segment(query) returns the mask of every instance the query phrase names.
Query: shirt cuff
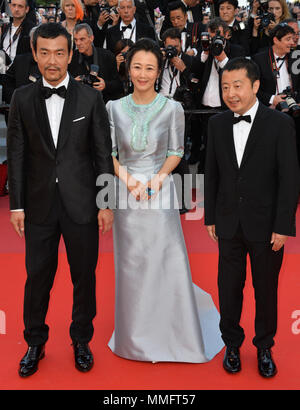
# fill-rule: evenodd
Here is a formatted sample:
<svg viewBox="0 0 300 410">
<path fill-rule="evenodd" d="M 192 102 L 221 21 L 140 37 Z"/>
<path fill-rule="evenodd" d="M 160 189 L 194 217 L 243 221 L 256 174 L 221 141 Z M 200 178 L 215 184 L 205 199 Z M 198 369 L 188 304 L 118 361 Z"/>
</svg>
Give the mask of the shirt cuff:
<svg viewBox="0 0 300 410">
<path fill-rule="evenodd" d="M 209 56 L 208 54 L 207 54 L 203 51 L 202 50 L 201 57 L 201 62 L 204 63 L 206 62 Z"/>
<path fill-rule="evenodd" d="M 24 212 L 24 209 L 12 209 L 14 210 L 10 210 L 10 212 Z"/>
<path fill-rule="evenodd" d="M 269 104 L 272 105 L 275 97 L 275 95 L 272 95 L 269 101 Z"/>
</svg>

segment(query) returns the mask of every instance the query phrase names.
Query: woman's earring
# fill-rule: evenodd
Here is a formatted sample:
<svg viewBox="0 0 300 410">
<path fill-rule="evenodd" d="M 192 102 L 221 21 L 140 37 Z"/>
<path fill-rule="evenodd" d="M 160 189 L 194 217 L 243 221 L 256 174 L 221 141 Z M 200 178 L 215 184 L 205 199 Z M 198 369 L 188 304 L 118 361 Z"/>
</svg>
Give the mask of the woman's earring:
<svg viewBox="0 0 300 410">
<path fill-rule="evenodd" d="M 130 75 L 128 75 L 128 88 L 131 88 L 132 87 L 132 83 Z"/>
<path fill-rule="evenodd" d="M 158 93 L 159 89 L 159 78 L 157 77 L 155 85 L 155 91 L 157 91 Z"/>
</svg>

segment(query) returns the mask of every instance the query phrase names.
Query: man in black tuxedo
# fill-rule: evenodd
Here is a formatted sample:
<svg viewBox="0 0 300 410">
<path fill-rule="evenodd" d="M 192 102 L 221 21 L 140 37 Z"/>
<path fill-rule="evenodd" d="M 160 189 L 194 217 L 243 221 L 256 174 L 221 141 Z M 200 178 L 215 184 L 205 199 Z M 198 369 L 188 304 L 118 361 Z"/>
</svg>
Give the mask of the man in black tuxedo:
<svg viewBox="0 0 300 410">
<path fill-rule="evenodd" d="M 93 326 L 92 321 L 96 313 L 95 286 L 95 272 L 98 255 L 98 224 L 103 233 L 112 226 L 113 215 L 103 202 L 98 204 L 100 211 L 96 205 L 96 178 L 103 174 L 113 174 L 113 165 L 111 157 L 111 142 L 108 118 L 101 94 L 92 88 L 75 81 L 66 71 L 72 56 L 72 45 L 71 38 L 66 29 L 56 22 L 40 25 L 35 31 L 33 37 L 34 56 L 43 77 L 39 81 L 16 90 L 11 101 L 8 125 L 7 142 L 10 196 L 11 222 L 21 238 L 25 232 L 27 281 L 25 287 L 24 308 L 24 336 L 29 348 L 20 363 L 19 374 L 23 378 L 34 373 L 38 367 L 39 360 L 43 357 L 49 329 L 45 321 L 50 293 L 57 268 L 59 239 L 63 235 L 74 289 L 72 319 L 70 334 L 73 344 L 76 368 L 81 371 L 89 371 L 93 364 L 93 357 L 88 345 L 93 335 Z"/>
<path fill-rule="evenodd" d="M 10 4 L 11 13 L 13 18 L 11 22 L 3 26 L 1 36 L 0 48 L 3 49 L 8 57 L 7 65 L 9 65 L 14 59 L 16 55 L 23 54 L 31 51 L 30 48 L 30 41 L 29 34 L 32 27 L 34 27 L 34 23 L 26 16 L 29 11 L 27 0 L 12 0 Z"/>
<path fill-rule="evenodd" d="M 183 52 L 192 56 L 196 56 L 201 49 L 201 45 L 200 40 L 201 36 L 201 32 L 206 31 L 206 27 L 202 23 L 201 21 L 189 22 L 187 10 L 185 5 L 180 1 L 170 3 L 169 8 L 169 18 L 172 26 L 180 30 L 181 34 L 181 45 Z M 161 34 L 165 31 L 161 30 Z"/>
<path fill-rule="evenodd" d="M 201 116 L 202 128 L 202 138 L 201 142 L 198 133 L 198 142 L 194 138 L 193 142 L 194 148 L 193 147 L 194 156 L 196 147 L 198 148 L 202 143 L 202 149 L 199 156 L 200 162 L 198 166 L 198 173 L 203 173 L 205 165 L 205 153 L 207 142 L 207 126 L 210 116 L 215 115 L 216 110 L 221 110 L 226 108 L 225 104 L 222 98 L 221 85 L 220 78 L 223 68 L 230 59 L 245 55 L 244 50 L 240 46 L 230 43 L 229 39 L 230 33 L 228 25 L 218 17 L 211 20 L 207 30 L 209 35 L 212 39 L 216 37 L 218 30 L 224 42 L 223 50 L 217 55 L 213 55 L 215 54 L 211 48 L 202 51 L 199 57 L 201 61 L 201 65 L 200 86 L 198 96 L 198 107 L 208 112 Z"/>
<path fill-rule="evenodd" d="M 199 70 L 199 63 L 197 59 L 183 52 L 181 48 L 181 32 L 176 28 L 170 28 L 163 33 L 162 40 L 165 48 L 174 46 L 178 54 L 172 58 L 166 58 L 165 63 L 160 75 L 160 90 L 159 92 L 169 98 L 180 101 L 185 109 L 194 109 L 196 103 L 191 86 L 192 79 L 198 82 L 197 73 Z M 182 205 L 180 209 L 181 214 L 186 213 L 190 208 L 190 198 L 184 195 L 185 191 L 190 193 L 191 189 L 185 188 L 184 183 L 184 175 L 189 173 L 188 161 L 183 157 L 180 163 L 173 172 L 173 175 L 177 173 L 181 176 L 182 186 Z M 192 123 L 187 121 L 186 120 L 185 135 L 185 147 L 187 140 L 187 136 L 191 134 L 192 130 Z M 189 89 L 190 91 L 181 92 L 179 92 L 184 89 Z"/>
<path fill-rule="evenodd" d="M 170 11 L 173 10 L 176 5 L 178 9 L 178 4 L 182 5 L 183 9 L 186 13 L 187 23 L 201 23 L 203 15 L 202 14 L 202 6 L 199 0 L 176 0 L 170 1 L 166 0 L 161 2 L 160 9 L 165 17 L 161 30 L 161 36 L 165 30 L 175 25 L 170 21 Z"/>
<path fill-rule="evenodd" d="M 223 364 L 226 371 L 233 373 L 240 371 L 241 367 L 239 349 L 244 339 L 244 332 L 240 324 L 246 269 L 247 253 L 250 257 L 256 307 L 254 344 L 257 348 L 258 365 L 259 373 L 264 377 L 273 377 L 277 371 L 271 353 L 277 326 L 277 299 L 278 277 L 282 262 L 284 246 L 288 236 L 295 236 L 295 216 L 299 191 L 299 169 L 296 152 L 295 128 L 292 119 L 287 115 L 268 108 L 255 98 L 259 87 L 259 72 L 255 62 L 245 58 L 237 58 L 228 62 L 222 73 L 222 84 L 223 98 L 230 110 L 212 117 L 209 122 L 207 152 L 205 174 L 205 223 L 210 237 L 219 243 L 219 266 L 218 279 L 220 310 L 221 317 L 220 326 L 222 337 L 227 347 Z"/>
<path fill-rule="evenodd" d="M 134 16 L 136 11 L 136 8 L 134 4 L 134 0 L 119 0 L 118 10 L 120 17 L 118 24 L 108 29 L 106 33 L 106 48 L 114 53 L 116 44 L 119 40 L 128 38 L 134 42 L 141 38 L 146 37 L 151 39 L 156 40 L 155 33 L 153 28 L 136 20 Z"/>
<path fill-rule="evenodd" d="M 93 43 L 94 37 L 91 27 L 85 23 L 77 25 L 74 29 L 74 40 L 77 48 L 74 53 L 68 69 L 71 75 L 77 80 L 81 81 L 82 76 L 87 76 L 91 70 L 91 65 L 95 65 L 99 67 L 98 76 L 97 75 L 98 80 L 92 84 L 94 88 L 102 92 L 105 104 L 108 100 L 117 98 L 122 90 L 122 84 L 119 78 L 115 56 L 108 50 L 94 47 Z"/>
<path fill-rule="evenodd" d="M 222 20 L 227 23 L 230 28 L 230 42 L 237 45 L 241 46 L 245 50 L 245 55 L 250 56 L 249 40 L 250 42 L 250 33 L 248 28 L 244 22 L 240 22 L 235 19 L 236 13 L 238 6 L 238 0 L 220 0 L 218 4 L 219 8 L 219 15 Z"/>
<path fill-rule="evenodd" d="M 260 73 L 260 87 L 258 93 L 259 100 L 264 104 L 272 108 L 276 108 L 278 104 L 283 103 L 286 97 L 285 91 L 287 87 L 291 88 L 295 94 L 296 102 L 300 103 L 300 83 L 298 57 L 297 50 L 294 58 L 292 49 L 295 47 L 295 33 L 293 28 L 287 23 L 280 23 L 270 32 L 270 36 L 272 43 L 271 47 L 257 54 L 252 57 L 259 67 Z M 298 157 L 300 162 L 300 118 L 294 118 L 296 128 Z"/>
</svg>

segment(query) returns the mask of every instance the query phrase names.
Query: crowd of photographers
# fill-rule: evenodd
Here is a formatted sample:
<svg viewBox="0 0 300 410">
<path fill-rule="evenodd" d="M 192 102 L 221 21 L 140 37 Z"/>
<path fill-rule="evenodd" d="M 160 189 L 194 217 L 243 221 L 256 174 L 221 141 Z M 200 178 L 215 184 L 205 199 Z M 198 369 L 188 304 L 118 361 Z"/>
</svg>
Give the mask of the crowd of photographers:
<svg viewBox="0 0 300 410">
<path fill-rule="evenodd" d="M 36 25 L 57 20 L 72 34 L 74 53 L 68 70 L 76 80 L 84 82 L 102 92 L 105 101 L 122 97 L 131 91 L 131 85 L 126 75 L 126 53 L 132 44 L 140 38 L 148 37 L 159 43 L 166 58 L 156 89 L 167 97 L 181 102 L 188 116 L 186 138 L 186 160 L 191 164 L 198 163 L 198 172 L 202 173 L 204 169 L 205 151 L 207 136 L 207 123 L 210 116 L 225 108 L 220 87 L 220 72 L 227 62 L 234 57 L 247 56 L 258 64 L 261 75 L 261 84 L 258 96 L 261 102 L 275 109 L 285 111 L 295 119 L 296 128 L 300 131 L 300 113 L 299 48 L 300 7 L 297 3 L 287 4 L 285 0 L 254 0 L 245 7 L 239 7 L 238 0 L 102 0 L 62 0 L 59 5 L 37 6 L 33 0 L 11 0 L 9 4 L 2 2 L 0 69 L 0 77 L 3 90 L 3 101 L 9 105 L 14 89 L 39 79 L 40 73 L 31 53 L 30 38 Z"/>
</svg>

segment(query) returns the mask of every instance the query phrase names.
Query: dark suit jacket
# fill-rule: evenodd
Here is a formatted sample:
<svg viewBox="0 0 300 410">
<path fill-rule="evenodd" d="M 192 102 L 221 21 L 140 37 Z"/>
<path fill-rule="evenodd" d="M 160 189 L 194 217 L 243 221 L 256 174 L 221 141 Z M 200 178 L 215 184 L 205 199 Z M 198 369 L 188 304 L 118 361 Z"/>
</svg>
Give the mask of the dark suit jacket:
<svg viewBox="0 0 300 410">
<path fill-rule="evenodd" d="M 250 56 L 250 37 L 251 37 L 248 26 L 247 26 L 243 29 L 241 29 L 240 24 L 241 23 L 236 20 L 235 20 L 232 27 L 231 28 L 231 34 L 230 43 L 236 45 L 241 46 L 244 50 L 246 56 Z"/>
<path fill-rule="evenodd" d="M 258 93 L 258 97 L 262 103 L 268 106 L 270 105 L 269 102 L 271 96 L 277 94 L 277 90 L 276 87 L 277 83 L 276 78 L 276 72 L 272 70 L 272 66 L 273 58 L 272 47 L 262 52 L 253 56 L 252 58 L 258 66 L 260 71 L 260 87 Z M 299 75 L 292 72 L 291 67 L 295 59 L 292 58 L 292 52 L 288 57 L 288 68 L 290 75 L 293 90 L 300 93 L 300 82 Z"/>
<path fill-rule="evenodd" d="M 60 126 L 57 149 L 54 145 L 46 109 L 45 100 L 42 96 L 41 91 L 42 80 L 15 90 L 10 107 L 7 138 L 7 148 L 10 194 L 10 209 L 24 209 L 27 221 L 37 225 L 43 223 L 46 219 L 54 199 L 57 177 L 62 201 L 70 218 L 77 224 L 86 224 L 95 220 L 97 215 L 96 198 L 97 192 L 96 179 L 101 173 L 113 174 L 113 165 L 111 155 L 111 143 L 109 121 L 101 93 L 85 85 L 79 83 L 71 77 L 69 83 Z"/>
<path fill-rule="evenodd" d="M 120 30 L 120 20 L 119 23 L 116 25 L 112 27 L 107 30 L 106 35 L 107 49 L 108 49 L 114 53 L 116 43 L 120 40 L 122 39 L 122 33 Z M 144 37 L 151 38 L 151 39 L 156 40 L 154 30 L 149 26 L 143 24 L 138 21 L 136 21 L 136 40 L 137 40 Z"/>
<path fill-rule="evenodd" d="M 16 55 L 22 54 L 26 53 L 31 52 L 30 44 L 30 40 L 29 36 L 30 30 L 34 27 L 34 23 L 29 18 L 25 18 L 22 23 L 22 28 L 20 33 L 16 51 Z M 12 23 L 8 23 L 3 26 L 0 44 L 0 48 L 3 49 L 3 43 L 7 33 L 8 33 Z"/>
<path fill-rule="evenodd" d="M 239 222 L 247 239 L 251 241 L 266 241 L 270 240 L 272 232 L 295 237 L 295 215 L 299 190 L 299 169 L 296 150 L 295 131 L 293 120 L 287 115 L 266 107 L 260 103 L 248 138 L 240 168 L 238 166 L 235 151 L 233 135 L 233 113 L 229 111 L 211 117 L 208 126 L 208 141 L 205 174 L 205 225 L 216 225 L 216 235 L 225 239 L 230 239 L 235 235 Z"/>
<path fill-rule="evenodd" d="M 116 62 L 115 56 L 108 50 L 100 48 L 94 48 L 94 64 L 97 64 L 99 67 L 99 72 L 98 76 L 104 79 L 106 86 L 102 93 L 104 101 L 106 102 L 111 99 L 116 99 L 122 90 L 122 84 L 119 78 Z M 77 49 L 73 54 L 72 60 L 68 68 L 69 72 L 74 78 L 79 75 L 84 75 L 88 74 L 88 70 L 85 64 L 83 59 Z"/>
<path fill-rule="evenodd" d="M 213 61 L 213 57 L 210 53 L 205 63 L 201 63 L 201 83 L 198 98 L 199 104 L 201 104 L 203 96 L 207 86 L 210 77 Z M 245 52 L 240 46 L 231 44 L 228 41 L 225 47 L 225 52 L 228 58 L 231 59 L 236 57 L 245 56 Z M 221 104 L 224 109 L 226 106 L 222 98 L 221 86 L 221 82 L 219 82 L 219 92 L 221 99 Z M 200 60 L 201 56 L 201 53 L 199 53 L 196 58 Z"/>
<path fill-rule="evenodd" d="M 31 76 L 37 79 L 41 77 L 37 64 L 33 58 L 31 51 L 30 53 L 22 54 L 16 56 L 13 63 L 9 68 L 5 74 L 1 76 L 1 82 L 3 86 L 3 99 L 8 103 L 10 103 L 14 90 L 19 87 L 25 85 L 29 84 L 33 82 L 30 78 Z"/>
</svg>

